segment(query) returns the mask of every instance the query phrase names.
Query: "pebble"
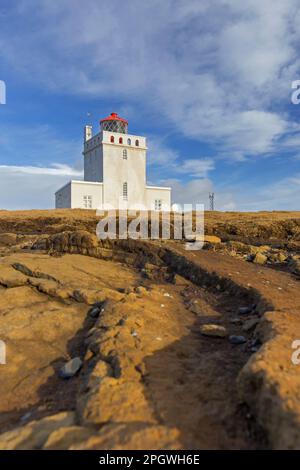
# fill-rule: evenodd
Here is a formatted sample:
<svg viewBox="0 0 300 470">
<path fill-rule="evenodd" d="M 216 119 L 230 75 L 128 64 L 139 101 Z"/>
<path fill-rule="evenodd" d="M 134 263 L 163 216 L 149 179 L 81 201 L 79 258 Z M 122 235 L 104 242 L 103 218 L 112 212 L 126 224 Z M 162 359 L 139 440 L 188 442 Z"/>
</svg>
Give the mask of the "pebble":
<svg viewBox="0 0 300 470">
<path fill-rule="evenodd" d="M 245 343 L 247 341 L 245 337 L 241 335 L 233 335 L 229 336 L 229 342 L 236 345 Z"/>
<path fill-rule="evenodd" d="M 65 379 L 70 378 L 76 375 L 77 373 L 81 368 L 83 363 L 81 359 L 78 357 L 76 357 L 64 364 L 64 366 L 60 369 L 59 374 L 60 377 Z"/>
<path fill-rule="evenodd" d="M 200 331 L 203 335 L 207 336 L 223 338 L 227 336 L 227 332 L 226 328 L 220 325 L 212 324 L 205 324 L 200 327 Z"/>
<path fill-rule="evenodd" d="M 27 413 L 23 415 L 20 419 L 20 420 L 23 424 L 25 422 L 31 417 L 32 413 L 33 412 L 27 412 Z"/>
<path fill-rule="evenodd" d="M 255 305 L 251 305 L 253 306 L 240 307 L 238 310 L 238 312 L 240 315 L 244 315 L 247 314 L 252 313 L 255 308 Z"/>
<path fill-rule="evenodd" d="M 100 307 L 92 307 L 89 312 L 89 316 L 93 318 L 97 318 L 99 315 L 101 310 Z"/>
<path fill-rule="evenodd" d="M 255 327 L 259 322 L 259 319 L 257 318 L 252 318 L 248 320 L 243 324 L 242 330 L 244 331 L 248 331 Z"/>
<path fill-rule="evenodd" d="M 147 289 L 146 288 L 142 286 L 137 286 L 139 287 L 136 287 L 135 291 L 137 292 L 135 293 L 141 294 L 145 294 L 147 293 Z"/>
</svg>

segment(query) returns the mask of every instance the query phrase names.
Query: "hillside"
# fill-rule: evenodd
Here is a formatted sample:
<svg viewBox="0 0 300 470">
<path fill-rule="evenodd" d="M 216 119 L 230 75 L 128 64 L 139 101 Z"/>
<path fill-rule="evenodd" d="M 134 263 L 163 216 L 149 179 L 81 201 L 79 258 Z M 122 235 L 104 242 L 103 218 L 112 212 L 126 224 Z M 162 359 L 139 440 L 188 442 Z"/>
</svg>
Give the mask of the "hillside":
<svg viewBox="0 0 300 470">
<path fill-rule="evenodd" d="M 0 212 L 0 338 L 7 345 L 6 364 L 0 364 L 3 382 L 0 410 L 0 449 L 229 449 L 300 448 L 299 366 L 292 362 L 292 342 L 300 337 L 299 310 L 300 306 L 299 275 L 300 212 L 250 213 L 205 213 L 206 242 L 203 251 L 186 251 L 184 241 L 98 240 L 95 235 L 97 220 L 94 211 L 72 210 L 46 211 Z"/>
</svg>

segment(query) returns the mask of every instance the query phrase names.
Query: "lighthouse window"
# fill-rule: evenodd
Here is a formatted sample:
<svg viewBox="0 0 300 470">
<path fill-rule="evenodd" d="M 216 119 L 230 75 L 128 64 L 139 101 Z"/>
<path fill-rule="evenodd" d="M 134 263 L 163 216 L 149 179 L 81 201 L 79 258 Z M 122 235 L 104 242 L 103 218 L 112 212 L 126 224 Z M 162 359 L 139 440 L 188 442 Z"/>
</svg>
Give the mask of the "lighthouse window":
<svg viewBox="0 0 300 470">
<path fill-rule="evenodd" d="M 123 185 L 123 200 L 126 200 L 127 202 L 128 198 L 128 187 L 127 182 L 124 182 Z"/>
<path fill-rule="evenodd" d="M 156 199 L 155 202 L 155 210 L 157 211 L 161 211 L 162 207 L 162 200 L 160 199 Z"/>
<path fill-rule="evenodd" d="M 139 140 L 136 140 L 135 143 L 136 146 L 139 146 Z"/>
<path fill-rule="evenodd" d="M 131 139 L 129 137 L 127 141 L 128 145 L 131 145 Z"/>
<path fill-rule="evenodd" d="M 121 136 L 119 139 L 119 144 L 122 144 L 123 143 L 123 139 Z"/>
<path fill-rule="evenodd" d="M 92 196 L 90 195 L 84 195 L 83 198 L 83 207 L 87 209 L 92 209 Z"/>
<path fill-rule="evenodd" d="M 124 149 L 123 152 L 123 159 L 127 159 L 127 149 Z"/>
<path fill-rule="evenodd" d="M 110 142 L 113 143 L 114 143 L 114 136 L 111 136 L 110 138 Z"/>
</svg>

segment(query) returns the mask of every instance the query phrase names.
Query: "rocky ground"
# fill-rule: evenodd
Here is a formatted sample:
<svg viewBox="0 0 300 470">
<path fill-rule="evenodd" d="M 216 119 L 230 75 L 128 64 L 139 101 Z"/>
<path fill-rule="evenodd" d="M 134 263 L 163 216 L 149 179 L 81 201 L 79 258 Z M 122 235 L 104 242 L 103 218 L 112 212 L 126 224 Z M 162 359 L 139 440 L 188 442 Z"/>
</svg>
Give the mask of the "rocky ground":
<svg viewBox="0 0 300 470">
<path fill-rule="evenodd" d="M 7 346 L 7 362 L 1 365 L 0 449 L 209 449 L 300 448 L 300 384 L 299 367 L 291 361 L 293 340 L 300 339 L 300 300 L 298 272 L 291 264 L 297 264 L 300 218 L 298 213 L 246 214 L 207 214 L 207 230 L 205 250 L 188 252 L 183 241 L 148 242 L 127 240 L 99 242 L 94 234 L 97 221 L 93 211 L 65 211 L 0 212 L 0 338 Z M 257 255 L 265 256 L 264 262 L 258 262 Z"/>
</svg>

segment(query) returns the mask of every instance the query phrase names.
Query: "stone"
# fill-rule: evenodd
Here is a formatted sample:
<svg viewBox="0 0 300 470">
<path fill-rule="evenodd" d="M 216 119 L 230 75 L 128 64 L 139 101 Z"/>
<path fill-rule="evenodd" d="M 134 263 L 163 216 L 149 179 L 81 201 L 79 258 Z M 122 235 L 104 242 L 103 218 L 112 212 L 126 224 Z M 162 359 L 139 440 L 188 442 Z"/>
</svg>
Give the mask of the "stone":
<svg viewBox="0 0 300 470">
<path fill-rule="evenodd" d="M 259 318 L 252 318 L 248 320 L 243 324 L 242 329 L 244 331 L 248 331 L 254 328 L 259 322 Z"/>
<path fill-rule="evenodd" d="M 93 318 L 97 318 L 99 315 L 101 311 L 101 307 L 97 306 L 95 307 L 93 307 L 89 310 L 88 315 Z"/>
<path fill-rule="evenodd" d="M 267 256 L 260 252 L 257 252 L 254 258 L 253 259 L 253 263 L 261 265 L 267 264 L 266 263 L 268 259 Z"/>
<path fill-rule="evenodd" d="M 277 253 L 273 253 L 270 255 L 269 256 L 269 260 L 276 263 L 284 263 L 287 259 L 287 254 L 286 256 L 283 252 L 279 252 Z"/>
<path fill-rule="evenodd" d="M 289 269 L 293 274 L 300 275 L 300 258 L 296 257 L 292 257 L 292 258 L 289 262 L 288 267 Z"/>
<path fill-rule="evenodd" d="M 243 321 L 239 318 L 232 318 L 231 320 L 230 318 L 230 323 L 235 324 L 241 324 L 241 321 Z"/>
<path fill-rule="evenodd" d="M 148 291 L 145 287 L 141 286 L 137 286 L 139 287 L 136 287 L 135 291 L 139 296 L 143 296 L 148 295 Z"/>
<path fill-rule="evenodd" d="M 202 310 L 201 306 L 196 302 L 198 301 L 195 301 L 191 303 L 188 307 L 191 312 L 196 314 L 197 315 L 201 315 L 202 311 Z"/>
<path fill-rule="evenodd" d="M 233 335 L 229 336 L 229 341 L 232 345 L 233 344 L 237 345 L 245 343 L 247 341 L 245 337 L 241 335 Z"/>
<path fill-rule="evenodd" d="M 206 336 L 216 337 L 223 338 L 227 336 L 227 332 L 226 328 L 220 325 L 212 324 L 203 324 L 205 325 L 201 325 L 200 330 L 201 334 L 202 334 Z"/>
<path fill-rule="evenodd" d="M 255 308 L 255 306 L 253 305 L 251 306 L 240 307 L 238 310 L 238 312 L 240 315 L 244 315 L 252 313 Z"/>
<path fill-rule="evenodd" d="M 250 244 L 249 249 L 249 254 L 252 255 L 262 254 L 268 252 L 270 250 L 270 246 L 265 245 L 259 246 L 251 246 Z"/>
<path fill-rule="evenodd" d="M 211 235 L 204 235 L 204 243 L 217 244 L 221 243 L 222 239 L 217 236 Z M 197 240 L 197 237 L 196 238 Z"/>
<path fill-rule="evenodd" d="M 77 373 L 81 368 L 83 363 L 81 359 L 79 357 L 75 357 L 69 361 L 60 369 L 59 374 L 60 377 L 65 379 L 70 378 L 76 375 Z"/>
</svg>

